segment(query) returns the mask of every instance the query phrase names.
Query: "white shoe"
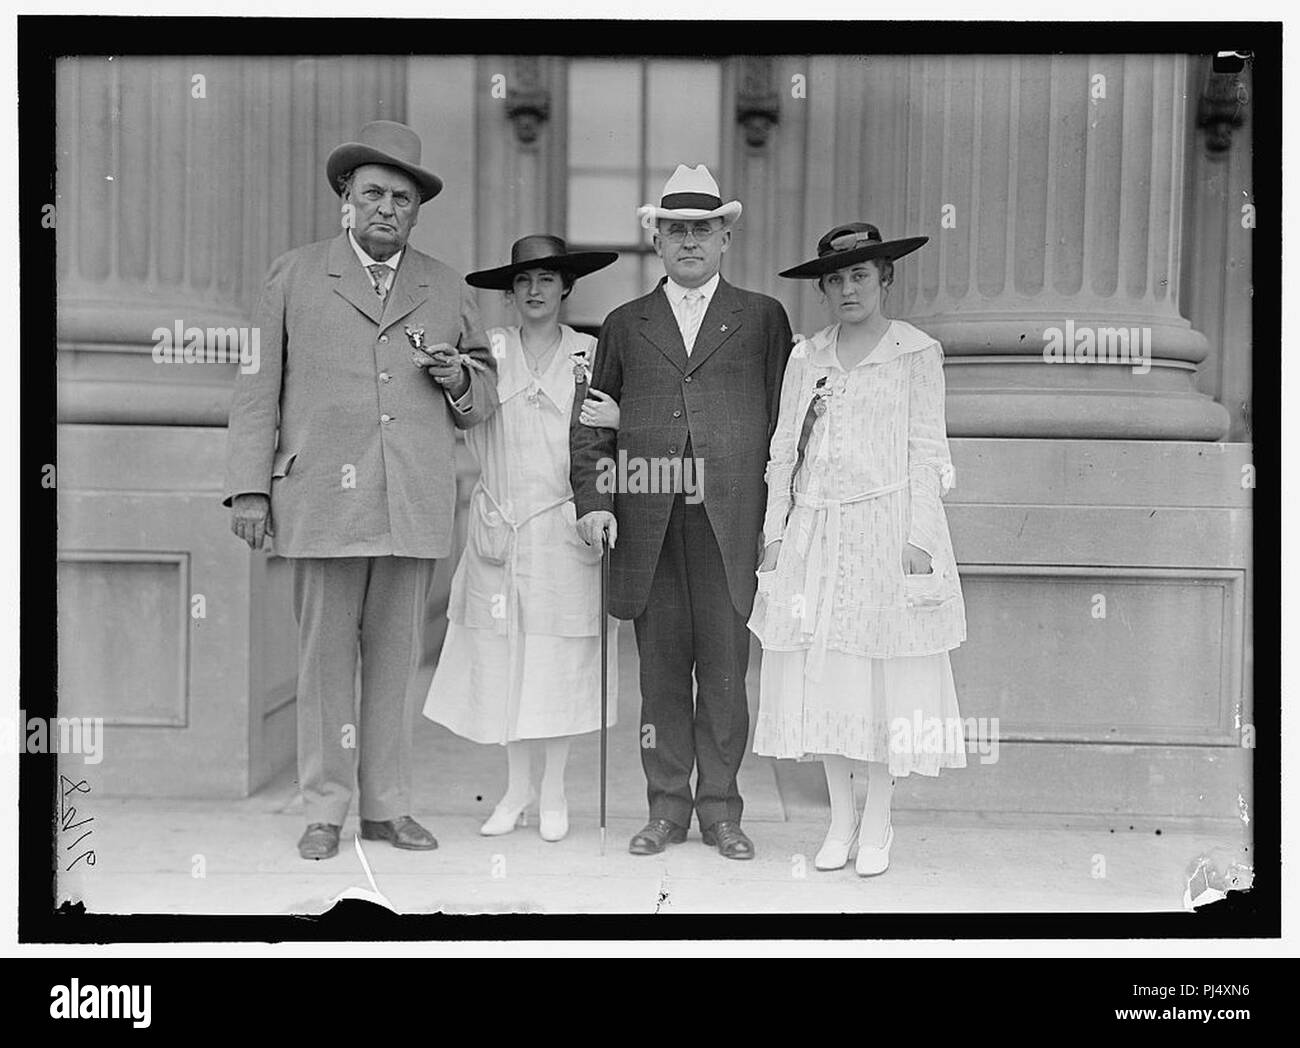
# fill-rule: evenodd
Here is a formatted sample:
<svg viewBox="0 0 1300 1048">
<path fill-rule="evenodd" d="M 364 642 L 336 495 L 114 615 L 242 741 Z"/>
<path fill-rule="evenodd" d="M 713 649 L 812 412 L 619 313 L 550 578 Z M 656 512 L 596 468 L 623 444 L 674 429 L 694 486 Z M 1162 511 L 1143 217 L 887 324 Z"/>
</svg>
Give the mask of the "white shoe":
<svg viewBox="0 0 1300 1048">
<path fill-rule="evenodd" d="M 541 810 L 539 814 L 539 832 L 542 839 L 551 842 L 562 840 L 567 834 L 569 828 L 567 806 L 567 802 L 564 807 L 558 810 Z"/>
<path fill-rule="evenodd" d="M 508 808 L 503 806 L 504 802 L 498 804 L 489 818 L 480 828 L 480 835 L 493 836 L 508 834 L 518 826 L 527 826 L 527 810 L 536 800 L 536 794 L 532 793 L 522 805 Z"/>
<path fill-rule="evenodd" d="M 860 823 L 856 823 L 847 840 L 833 837 L 829 832 L 821 848 L 816 855 L 814 861 L 815 868 L 819 870 L 837 870 L 842 868 L 846 865 L 854 845 L 858 838 Z"/>
<path fill-rule="evenodd" d="M 878 875 L 884 873 L 889 866 L 890 852 L 894 837 L 891 822 L 887 827 L 884 843 L 878 846 L 864 844 L 860 842 L 856 863 L 856 870 L 859 875 L 866 876 Z"/>
</svg>

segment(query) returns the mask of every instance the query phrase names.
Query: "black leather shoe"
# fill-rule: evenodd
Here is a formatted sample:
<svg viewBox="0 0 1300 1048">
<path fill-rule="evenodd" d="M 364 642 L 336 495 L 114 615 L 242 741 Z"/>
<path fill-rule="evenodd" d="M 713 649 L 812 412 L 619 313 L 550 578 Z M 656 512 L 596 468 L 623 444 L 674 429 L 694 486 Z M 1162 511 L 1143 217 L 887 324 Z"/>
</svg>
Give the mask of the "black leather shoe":
<svg viewBox="0 0 1300 1048">
<path fill-rule="evenodd" d="M 311 823 L 297 844 L 301 859 L 322 860 L 337 856 L 341 826 L 323 823 Z"/>
<path fill-rule="evenodd" d="M 687 837 L 687 829 L 668 820 L 660 818 L 651 818 L 645 827 L 631 838 L 629 852 L 635 855 L 649 855 L 663 852 L 669 843 L 683 843 Z"/>
<path fill-rule="evenodd" d="M 721 855 L 729 859 L 748 860 L 754 857 L 755 851 L 753 843 L 741 828 L 739 823 L 726 820 L 719 820 L 703 831 L 703 840 L 706 845 L 717 847 Z"/>
<path fill-rule="evenodd" d="M 396 848 L 408 850 L 433 850 L 438 847 L 438 843 L 431 833 L 408 815 L 388 821 L 361 820 L 361 838 L 368 840 L 388 840 Z"/>
</svg>

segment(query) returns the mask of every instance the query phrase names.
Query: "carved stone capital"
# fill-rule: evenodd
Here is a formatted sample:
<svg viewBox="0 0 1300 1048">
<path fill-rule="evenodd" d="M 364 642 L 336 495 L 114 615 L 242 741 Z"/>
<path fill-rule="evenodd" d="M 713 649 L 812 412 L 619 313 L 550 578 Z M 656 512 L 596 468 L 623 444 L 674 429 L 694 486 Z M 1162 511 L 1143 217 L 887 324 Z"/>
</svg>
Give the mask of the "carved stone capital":
<svg viewBox="0 0 1300 1048">
<path fill-rule="evenodd" d="M 1246 107 L 1249 101 L 1249 94 L 1240 74 L 1236 72 L 1216 71 L 1211 67 L 1198 103 L 1197 118 L 1197 127 L 1205 132 L 1207 148 L 1211 154 L 1222 154 L 1231 148 L 1233 131 L 1244 125 Z"/>
<path fill-rule="evenodd" d="M 507 98 L 507 115 L 512 122 L 518 141 L 525 146 L 533 144 L 539 136 L 543 125 L 550 117 L 550 93 L 543 84 L 542 73 L 539 61 L 536 57 L 525 56 L 516 58 L 514 72 Z"/>
<path fill-rule="evenodd" d="M 780 121 L 780 96 L 774 85 L 774 62 L 770 57 L 752 56 L 741 59 L 736 105 L 736 120 L 744 129 L 746 143 L 750 148 L 761 149 L 768 143 L 772 127 Z"/>
</svg>

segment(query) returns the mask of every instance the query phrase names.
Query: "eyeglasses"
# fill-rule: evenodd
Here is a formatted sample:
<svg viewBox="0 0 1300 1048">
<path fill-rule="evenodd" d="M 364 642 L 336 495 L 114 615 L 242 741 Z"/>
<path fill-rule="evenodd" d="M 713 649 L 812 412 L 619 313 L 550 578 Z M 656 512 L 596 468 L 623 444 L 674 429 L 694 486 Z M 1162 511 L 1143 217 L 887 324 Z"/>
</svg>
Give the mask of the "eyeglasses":
<svg viewBox="0 0 1300 1048">
<path fill-rule="evenodd" d="M 679 244 L 685 242 L 688 232 L 696 243 L 703 243 L 712 238 L 721 229 L 706 222 L 698 222 L 688 226 L 678 223 L 671 224 L 659 234 L 674 244 Z"/>
</svg>

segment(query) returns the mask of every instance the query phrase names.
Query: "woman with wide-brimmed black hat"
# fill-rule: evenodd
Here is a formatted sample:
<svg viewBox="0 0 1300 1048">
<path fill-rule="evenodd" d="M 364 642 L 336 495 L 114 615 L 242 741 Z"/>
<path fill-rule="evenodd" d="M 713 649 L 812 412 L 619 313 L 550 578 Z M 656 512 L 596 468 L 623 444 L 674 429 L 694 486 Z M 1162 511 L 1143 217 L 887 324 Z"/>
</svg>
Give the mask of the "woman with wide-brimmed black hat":
<svg viewBox="0 0 1300 1048">
<path fill-rule="evenodd" d="M 885 241 L 875 226 L 859 221 L 833 228 L 819 240 L 816 258 L 781 273 L 782 277 L 818 280 L 834 322 L 794 348 L 785 374 L 777 428 L 771 442 L 763 557 L 750 627 L 764 647 L 754 749 L 762 755 L 823 761 L 830 795 L 831 825 L 814 862 L 818 869 L 842 869 L 857 843 L 857 872 L 866 875 L 885 872 L 894 838 L 890 815 L 894 776 L 965 766 L 965 747 L 948 653 L 966 638 L 964 606 L 941 496 L 954 479 L 946 438 L 942 352 L 938 342 L 910 324 L 886 318 L 883 308 L 897 261 L 926 243 L 925 236 Z M 853 796 L 854 761 L 866 763 L 868 795 L 860 816 Z"/>
<path fill-rule="evenodd" d="M 560 307 L 576 280 L 616 261 L 615 252 L 571 252 L 560 237 L 533 234 L 514 243 L 509 264 L 467 275 L 470 285 L 504 292 L 518 311 L 521 324 L 489 331 L 497 368 L 500 408 L 492 418 L 465 436 L 481 472 L 470 498 L 467 544 L 453 579 L 448 612 L 449 628 L 423 713 L 467 739 L 507 746 L 507 791 L 480 830 L 485 835 L 505 834 L 526 821 L 527 810 L 537 802 L 541 836 L 554 842 L 569 830 L 563 777 L 572 736 L 600 728 L 600 548 L 593 550 L 577 534 L 569 477 L 569 430 L 576 389 L 575 373 L 589 374 L 597 340 L 559 322 Z M 578 409 L 592 425 L 618 427 L 617 405 L 603 395 L 586 399 Z M 531 779 L 534 755 L 545 758 L 539 797 Z M 610 677 L 611 710 L 617 691 L 617 672 Z"/>
</svg>

